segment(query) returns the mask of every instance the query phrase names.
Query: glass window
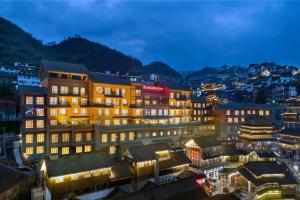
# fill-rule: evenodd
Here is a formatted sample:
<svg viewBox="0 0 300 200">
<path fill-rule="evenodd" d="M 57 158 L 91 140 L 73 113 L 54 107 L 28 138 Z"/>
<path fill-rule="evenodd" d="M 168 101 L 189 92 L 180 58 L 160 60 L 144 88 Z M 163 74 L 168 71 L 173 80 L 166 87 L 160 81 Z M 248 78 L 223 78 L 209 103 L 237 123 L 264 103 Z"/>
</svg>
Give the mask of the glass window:
<svg viewBox="0 0 300 200">
<path fill-rule="evenodd" d="M 57 112 L 56 109 L 50 109 L 50 116 L 57 116 Z"/>
<path fill-rule="evenodd" d="M 134 140 L 135 134 L 134 132 L 129 132 L 129 140 Z"/>
<path fill-rule="evenodd" d="M 58 92 L 58 86 L 53 85 L 52 88 L 52 93 L 57 94 Z"/>
<path fill-rule="evenodd" d="M 78 98 L 74 97 L 72 99 L 72 104 L 77 105 L 78 103 Z"/>
<path fill-rule="evenodd" d="M 44 133 L 38 133 L 37 136 L 37 142 L 44 142 L 45 141 L 44 137 Z"/>
<path fill-rule="evenodd" d="M 69 153 L 69 147 L 62 147 L 62 155 L 70 154 Z"/>
<path fill-rule="evenodd" d="M 73 94 L 79 94 L 79 87 L 73 87 Z"/>
<path fill-rule="evenodd" d="M 239 110 L 235 110 L 235 115 L 239 115 Z"/>
<path fill-rule="evenodd" d="M 103 92 L 103 87 L 96 87 L 96 94 L 102 94 Z"/>
<path fill-rule="evenodd" d="M 239 122 L 238 118 L 234 118 L 234 123 L 238 123 Z"/>
<path fill-rule="evenodd" d="M 86 141 L 91 141 L 92 139 L 92 135 L 89 131 L 87 134 L 86 132 Z"/>
<path fill-rule="evenodd" d="M 36 104 L 39 105 L 44 105 L 44 97 L 37 97 L 36 100 Z"/>
<path fill-rule="evenodd" d="M 266 116 L 269 116 L 270 115 L 270 111 L 268 110 L 266 110 L 265 113 Z"/>
<path fill-rule="evenodd" d="M 33 154 L 33 147 L 26 147 L 25 150 L 25 154 L 29 155 Z"/>
<path fill-rule="evenodd" d="M 81 88 L 80 90 L 80 94 L 83 95 L 85 95 L 85 88 Z"/>
<path fill-rule="evenodd" d="M 88 113 L 86 108 L 81 108 L 81 115 L 87 115 Z"/>
<path fill-rule="evenodd" d="M 36 108 L 37 116 L 44 116 L 44 109 L 40 108 L 38 108 L 37 110 Z"/>
<path fill-rule="evenodd" d="M 111 133 L 111 142 L 116 142 L 117 138 L 117 137 L 116 133 Z"/>
<path fill-rule="evenodd" d="M 228 123 L 232 123 L 233 121 L 231 117 L 229 118 L 228 119 Z"/>
<path fill-rule="evenodd" d="M 76 153 L 82 153 L 82 146 L 76 146 Z"/>
<path fill-rule="evenodd" d="M 66 105 L 66 97 L 60 97 L 59 100 L 60 105 Z"/>
<path fill-rule="evenodd" d="M 88 145 L 84 146 L 84 151 L 87 152 L 91 152 L 91 145 Z"/>
<path fill-rule="evenodd" d="M 31 96 L 26 96 L 26 105 L 32 105 L 33 103 L 33 97 Z"/>
<path fill-rule="evenodd" d="M 81 76 L 77 75 L 72 75 L 72 79 L 75 80 L 81 80 Z"/>
<path fill-rule="evenodd" d="M 230 115 L 230 110 L 227 110 L 226 113 L 226 115 Z"/>
<path fill-rule="evenodd" d="M 25 128 L 33 128 L 33 120 L 26 120 L 25 123 Z"/>
<path fill-rule="evenodd" d="M 74 108 L 73 111 L 74 114 L 78 114 L 78 108 Z"/>
<path fill-rule="evenodd" d="M 58 148 L 57 147 L 53 147 L 50 149 L 50 153 L 53 154 L 58 154 Z"/>
<path fill-rule="evenodd" d="M 68 78 L 67 74 L 62 74 L 59 76 L 63 79 L 67 79 Z"/>
<path fill-rule="evenodd" d="M 108 140 L 107 134 L 102 134 L 101 138 L 102 142 L 102 143 L 106 143 Z"/>
<path fill-rule="evenodd" d="M 60 86 L 60 93 L 63 94 L 68 94 L 68 87 L 66 86 Z"/>
<path fill-rule="evenodd" d="M 41 154 L 44 153 L 44 146 L 37 146 L 36 148 L 36 152 L 37 154 Z"/>
<path fill-rule="evenodd" d="M 110 146 L 109 151 L 110 154 L 115 154 L 116 150 L 115 146 Z"/>
<path fill-rule="evenodd" d="M 29 143 L 33 143 L 33 134 L 26 134 L 26 138 L 25 139 L 26 143 L 31 144 Z"/>
<path fill-rule="evenodd" d="M 69 142 L 69 133 L 63 133 L 62 136 L 62 142 Z"/>
<path fill-rule="evenodd" d="M 96 98 L 96 103 L 98 104 L 102 104 L 102 98 Z"/>
<path fill-rule="evenodd" d="M 105 126 L 109 126 L 111 123 L 111 121 L 106 119 L 104 122 L 104 124 Z"/>
<path fill-rule="evenodd" d="M 120 141 L 122 141 L 126 140 L 126 133 L 120 133 Z"/>
<path fill-rule="evenodd" d="M 87 105 L 87 98 L 81 98 L 81 105 Z"/>
<path fill-rule="evenodd" d="M 57 105 L 58 100 L 57 97 L 50 97 L 50 102 L 49 100 L 50 105 Z"/>
<path fill-rule="evenodd" d="M 60 116 L 66 116 L 67 112 L 65 108 L 62 108 L 58 111 L 60 111 Z"/>
<path fill-rule="evenodd" d="M 82 140 L 82 133 L 76 133 L 75 138 L 76 143 L 77 142 L 81 142 Z"/>
<path fill-rule="evenodd" d="M 53 143 L 57 143 L 58 141 L 58 134 L 56 133 L 52 133 L 51 136 L 51 142 Z"/>
<path fill-rule="evenodd" d="M 264 110 L 259 110 L 259 115 L 262 116 L 264 115 Z"/>
<path fill-rule="evenodd" d="M 106 95 L 110 95 L 111 93 L 111 88 L 105 88 L 104 92 Z"/>
</svg>

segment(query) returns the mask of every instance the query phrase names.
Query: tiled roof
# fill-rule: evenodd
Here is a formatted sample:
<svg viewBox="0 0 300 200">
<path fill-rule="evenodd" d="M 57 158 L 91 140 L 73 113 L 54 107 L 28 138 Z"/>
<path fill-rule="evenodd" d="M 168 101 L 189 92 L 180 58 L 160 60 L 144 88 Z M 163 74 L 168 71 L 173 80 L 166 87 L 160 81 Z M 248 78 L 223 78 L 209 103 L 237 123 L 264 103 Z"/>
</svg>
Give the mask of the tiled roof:
<svg viewBox="0 0 300 200">
<path fill-rule="evenodd" d="M 190 164 L 191 162 L 187 157 L 183 151 L 180 151 L 176 152 L 170 152 L 170 158 L 166 160 L 160 161 L 160 169 L 163 170 L 171 168 L 177 166 L 186 164 Z"/>
<path fill-rule="evenodd" d="M 30 177 L 26 174 L 16 170 L 12 168 L 2 164 L 0 164 L 0 193 L 4 192 L 5 191 Z"/>
<path fill-rule="evenodd" d="M 222 155 L 227 156 L 242 155 L 248 155 L 248 152 L 244 150 L 240 149 L 237 149 L 235 145 L 233 144 L 229 144 L 231 145 L 224 145 Z"/>
<path fill-rule="evenodd" d="M 57 61 L 47 60 L 43 60 L 42 59 L 41 64 L 46 70 L 52 71 L 67 72 L 73 73 L 86 74 L 90 73 L 89 72 L 89 71 L 85 65 L 72 63 L 63 62 Z"/>
<path fill-rule="evenodd" d="M 203 148 L 205 148 L 219 146 L 221 145 L 221 142 L 216 139 L 216 135 L 211 135 L 213 136 L 207 136 L 197 137 L 193 137 L 194 142 L 200 147 Z"/>
<path fill-rule="evenodd" d="M 49 158 L 45 159 L 46 167 L 48 175 L 48 177 L 52 177 L 82 172 L 92 170 L 104 168 L 112 166 L 112 159 L 111 157 L 108 153 L 104 152 L 99 152 L 95 151 L 95 152 L 76 154 L 66 155 L 62 156 L 55 160 L 50 160 Z"/>
<path fill-rule="evenodd" d="M 238 172 L 248 180 L 252 182 L 254 185 L 258 186 L 262 185 L 266 183 L 290 184 L 297 184 L 297 182 L 292 175 L 285 164 L 284 163 L 278 164 L 277 162 L 273 161 L 257 161 L 255 162 L 249 162 L 247 163 L 242 167 L 238 169 Z M 281 177 L 275 177 L 277 176 L 257 178 L 255 176 L 267 175 L 268 174 L 282 174 L 285 176 Z"/>
<path fill-rule="evenodd" d="M 296 136 L 300 137 L 300 129 L 298 128 L 286 128 L 282 130 L 278 133 L 291 136 Z"/>
<path fill-rule="evenodd" d="M 132 147 L 128 147 L 128 149 L 130 153 L 135 161 L 140 162 L 152 160 L 155 160 L 156 158 L 155 152 L 160 151 L 168 150 L 171 148 L 168 144 L 164 143 L 161 143 L 157 144 L 153 144 L 137 146 Z"/>
<path fill-rule="evenodd" d="M 257 155 L 261 158 L 277 158 L 278 156 L 272 151 L 255 151 Z"/>
<path fill-rule="evenodd" d="M 118 180 L 126 178 L 131 178 L 132 174 L 133 176 L 133 171 L 126 160 L 114 160 L 112 163 L 112 172 L 114 176 L 113 176 L 112 180 Z"/>
<path fill-rule="evenodd" d="M 130 85 L 130 81 L 117 75 L 109 75 L 97 72 L 92 72 L 90 75 L 92 81 L 98 83 L 114 84 L 119 85 Z"/>
</svg>

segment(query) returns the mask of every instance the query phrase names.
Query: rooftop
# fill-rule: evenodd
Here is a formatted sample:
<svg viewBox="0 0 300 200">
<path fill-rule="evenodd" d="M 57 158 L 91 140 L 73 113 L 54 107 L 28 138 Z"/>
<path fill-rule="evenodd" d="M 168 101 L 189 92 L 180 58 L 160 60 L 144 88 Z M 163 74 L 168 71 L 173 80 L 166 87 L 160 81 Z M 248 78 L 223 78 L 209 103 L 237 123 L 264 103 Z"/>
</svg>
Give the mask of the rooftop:
<svg viewBox="0 0 300 200">
<path fill-rule="evenodd" d="M 21 94 L 37 94 L 42 95 L 46 93 L 45 88 L 37 86 L 19 86 L 18 91 Z"/>
<path fill-rule="evenodd" d="M 89 71 L 85 65 L 72 63 L 63 62 L 57 61 L 47 60 L 43 60 L 42 59 L 41 64 L 46 70 L 52 71 L 65 72 L 75 73 L 84 74 L 88 74 L 89 72 Z"/>
<path fill-rule="evenodd" d="M 109 75 L 102 73 L 96 72 L 92 72 L 90 75 L 92 81 L 98 83 L 114 84 L 119 85 L 130 85 L 130 82 L 128 80 L 117 75 L 112 75 L 114 74 Z"/>
<path fill-rule="evenodd" d="M 282 130 L 278 133 L 291 136 L 295 136 L 300 137 L 300 129 L 298 128 L 286 128 Z"/>
<path fill-rule="evenodd" d="M 194 137 L 192 138 L 197 145 L 202 148 L 207 148 L 211 147 L 220 146 L 221 144 L 221 142 L 217 140 L 217 139 L 215 135 L 212 135 L 210 136 Z"/>
<path fill-rule="evenodd" d="M 240 198 L 238 198 L 235 194 L 231 193 L 227 194 L 218 194 L 214 196 L 203 199 L 205 200 L 240 200 Z"/>
</svg>

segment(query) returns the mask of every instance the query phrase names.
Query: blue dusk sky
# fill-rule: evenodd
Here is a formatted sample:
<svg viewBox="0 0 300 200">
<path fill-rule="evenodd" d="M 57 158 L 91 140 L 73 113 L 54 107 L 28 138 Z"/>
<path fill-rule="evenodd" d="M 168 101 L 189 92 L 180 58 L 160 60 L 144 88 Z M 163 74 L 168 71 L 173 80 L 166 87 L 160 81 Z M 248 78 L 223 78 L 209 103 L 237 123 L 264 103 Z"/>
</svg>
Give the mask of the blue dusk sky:
<svg viewBox="0 0 300 200">
<path fill-rule="evenodd" d="M 16 24 L 20 27 L 45 43 L 52 41 L 60 41 L 67 37 L 77 34 L 81 36 L 108 46 L 140 59 L 144 64 L 158 60 L 167 63 L 177 70 L 197 70 L 205 66 L 233 65 L 255 63 L 267 61 L 274 61 L 280 64 L 300 65 L 300 2 L 294 1 L 211 1 L 207 0 L 201 1 L 141 0 L 137 1 L 127 0 L 118 0 L 102 1 L 90 0 L 56 1 L 52 0 L 18 1 L 0 1 L 0 15 Z"/>
</svg>

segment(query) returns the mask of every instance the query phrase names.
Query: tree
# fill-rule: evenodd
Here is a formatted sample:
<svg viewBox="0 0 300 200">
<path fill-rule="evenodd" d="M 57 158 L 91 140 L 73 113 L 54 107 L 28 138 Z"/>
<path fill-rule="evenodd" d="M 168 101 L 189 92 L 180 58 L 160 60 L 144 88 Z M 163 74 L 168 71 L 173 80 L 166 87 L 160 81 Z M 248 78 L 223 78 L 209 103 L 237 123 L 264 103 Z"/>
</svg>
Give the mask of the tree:
<svg viewBox="0 0 300 200">
<path fill-rule="evenodd" d="M 264 104 L 267 102 L 266 97 L 266 91 L 264 89 L 260 89 L 257 93 L 256 95 L 255 102 L 255 103 Z"/>
</svg>

